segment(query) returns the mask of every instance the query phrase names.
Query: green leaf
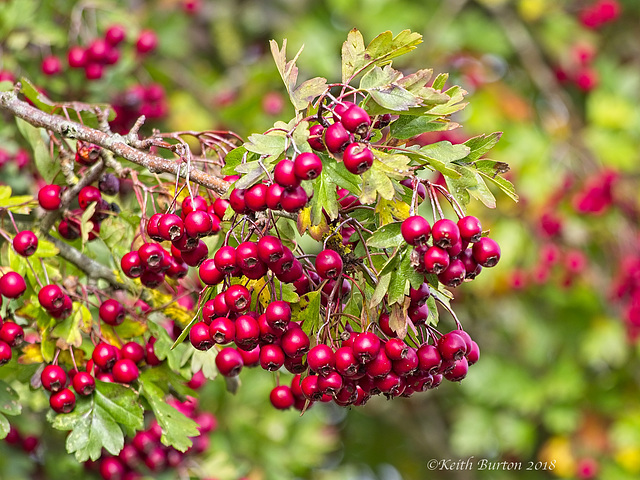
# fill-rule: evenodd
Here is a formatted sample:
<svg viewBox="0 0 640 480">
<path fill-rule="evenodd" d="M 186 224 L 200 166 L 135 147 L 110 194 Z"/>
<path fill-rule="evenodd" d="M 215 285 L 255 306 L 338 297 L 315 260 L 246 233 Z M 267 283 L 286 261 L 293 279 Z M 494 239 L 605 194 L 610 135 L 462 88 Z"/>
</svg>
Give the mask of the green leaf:
<svg viewBox="0 0 640 480">
<path fill-rule="evenodd" d="M 427 304 L 429 310 L 428 317 L 426 323 L 429 325 L 437 326 L 439 319 L 439 313 L 437 307 L 435 298 L 431 295 L 427 300 L 426 304 Z"/>
<path fill-rule="evenodd" d="M 374 38 L 367 47 L 365 53 L 365 57 L 371 58 L 377 65 L 407 53 L 415 49 L 422 41 L 422 35 L 406 29 L 397 34 L 394 38 L 391 31 L 385 31 Z"/>
<path fill-rule="evenodd" d="M 40 174 L 47 183 L 52 183 L 59 168 L 55 160 L 51 156 L 47 147 L 47 138 L 44 129 L 34 127 L 21 118 L 16 118 L 16 122 L 18 129 L 22 135 L 29 143 L 33 151 L 35 164 Z"/>
<path fill-rule="evenodd" d="M 387 88 L 403 77 L 401 72 L 392 68 L 389 64 L 383 68 L 377 67 L 377 66 L 367 72 L 362 78 L 360 82 L 360 89 L 367 90 L 385 87 Z"/>
<path fill-rule="evenodd" d="M 295 64 L 304 47 L 302 46 L 294 58 L 288 62 L 286 60 L 286 54 L 287 40 L 283 39 L 282 48 L 279 50 L 277 43 L 273 40 L 270 41 L 270 46 L 272 55 L 276 64 L 276 66 L 285 85 L 287 92 L 291 95 L 295 88 L 296 83 L 297 83 L 298 69 Z"/>
<path fill-rule="evenodd" d="M 410 249 L 407 248 L 401 253 L 398 268 L 392 272 L 388 293 L 388 300 L 389 304 L 398 303 L 403 303 L 405 295 L 409 295 L 410 287 L 418 288 L 424 280 L 424 276 L 416 271 L 411 264 L 411 260 Z"/>
<path fill-rule="evenodd" d="M 195 350 L 195 348 L 191 360 L 191 368 L 192 372 L 202 371 L 203 375 L 208 379 L 213 380 L 218 376 L 218 370 L 215 363 L 215 359 L 217 355 L 217 349 L 213 348 L 205 351 Z"/>
<path fill-rule="evenodd" d="M 242 176 L 235 184 L 235 188 L 241 189 L 245 189 L 250 187 L 257 183 L 266 176 L 265 167 L 258 161 L 254 161 L 239 165 L 236 169 L 236 173 L 242 174 Z"/>
<path fill-rule="evenodd" d="M 287 140 L 285 136 L 277 133 L 271 134 L 253 134 L 248 137 L 248 142 L 245 142 L 244 146 L 247 150 L 261 155 L 278 156 L 285 152 L 287 144 Z"/>
<path fill-rule="evenodd" d="M 424 161 L 434 169 L 442 173 L 445 177 L 458 178 L 461 174 L 451 162 L 465 158 L 469 152 L 469 148 L 462 144 L 454 145 L 447 141 L 444 141 L 420 147 L 415 145 L 407 148 L 411 151 L 406 154 L 419 161 Z"/>
<path fill-rule="evenodd" d="M 355 28 L 349 32 L 346 40 L 343 44 L 342 49 L 342 83 L 348 83 L 352 77 L 366 62 L 364 58 L 365 47 L 363 37 L 360 31 Z"/>
<path fill-rule="evenodd" d="M 199 435 L 196 422 L 190 419 L 173 407 L 166 403 L 164 391 L 144 375 L 150 370 L 147 370 L 140 376 L 139 381 L 142 386 L 141 393 L 148 402 L 162 430 L 162 434 L 161 441 L 164 445 L 171 446 L 184 453 L 193 444 L 190 438 Z"/>
<path fill-rule="evenodd" d="M 316 77 L 305 81 L 297 87 L 296 87 L 294 91 L 290 93 L 291 102 L 296 110 L 301 110 L 307 108 L 315 98 L 322 94 L 327 88 L 327 79 L 320 77 Z"/>
<path fill-rule="evenodd" d="M 321 294 L 320 290 L 309 292 L 301 297 L 301 301 L 303 300 L 308 304 L 300 313 L 297 320 L 303 322 L 301 324 L 303 331 L 309 335 L 313 335 L 319 328 L 321 321 L 320 316 Z"/>
<path fill-rule="evenodd" d="M 19 401 L 20 399 L 19 395 L 5 382 L 0 380 L 0 413 L 13 416 L 21 414 L 22 407 Z"/>
<path fill-rule="evenodd" d="M 82 345 L 82 332 L 81 327 L 84 326 L 83 310 L 78 303 L 74 302 L 72 314 L 61 322 L 57 324 L 51 333 L 52 337 L 59 339 L 56 343 L 59 348 L 65 349 L 69 346 L 74 346 L 78 348 Z M 85 306 L 84 310 L 88 312 Z M 89 312 L 89 320 L 91 316 Z"/>
<path fill-rule="evenodd" d="M 225 165 L 221 170 L 222 175 L 232 175 L 236 173 L 236 167 L 242 163 L 243 159 L 247 153 L 247 149 L 243 146 L 239 146 L 226 154 L 224 161 Z"/>
<path fill-rule="evenodd" d="M 38 258 L 48 258 L 57 256 L 59 253 L 59 249 L 51 242 L 42 238 L 38 238 L 38 246 L 34 256 Z"/>
<path fill-rule="evenodd" d="M 495 198 L 487 186 L 480 174 L 467 166 L 455 165 L 456 170 L 460 173 L 460 177 L 456 178 L 445 178 L 450 192 L 459 203 L 464 207 L 470 202 L 470 195 L 483 202 L 488 208 L 495 208 L 496 204 Z"/>
<path fill-rule="evenodd" d="M 342 162 L 330 161 L 323 162 L 323 174 L 324 172 L 329 182 L 331 182 L 340 187 L 348 190 L 355 195 L 359 195 L 361 191 L 361 177 L 348 171 Z"/>
<path fill-rule="evenodd" d="M 332 171 L 323 166 L 322 172 L 313 182 L 313 196 L 310 203 L 311 211 L 311 221 L 312 225 L 316 225 L 320 224 L 324 217 L 323 210 L 325 211 L 331 220 L 337 219 L 339 207 L 337 196 L 336 184 L 331 177 Z M 325 164 L 337 162 L 331 160 L 328 162 L 324 162 Z"/>
<path fill-rule="evenodd" d="M 0 414 L 0 439 L 5 439 L 8 434 L 10 430 L 10 424 L 8 420 L 4 415 Z"/>
<path fill-rule="evenodd" d="M 490 160 L 482 160 L 474 162 L 472 165 L 477 169 L 478 174 L 489 180 L 500 188 L 500 190 L 512 199 L 513 201 L 518 202 L 519 198 L 515 191 L 515 188 L 513 184 L 500 175 L 500 173 L 504 173 L 510 169 L 507 163 Z"/>
<path fill-rule="evenodd" d="M 440 116 L 424 114 L 420 116 L 406 115 L 402 115 L 390 125 L 390 135 L 396 138 L 403 139 L 409 139 L 426 132 L 449 130 L 450 123 L 442 121 Z"/>
<path fill-rule="evenodd" d="M 370 307 L 373 308 L 379 304 L 387 293 L 389 286 L 391 280 L 392 272 L 388 272 L 381 275 L 379 275 L 378 282 L 369 303 Z"/>
<path fill-rule="evenodd" d="M 445 86 L 446 82 L 448 79 L 448 73 L 440 73 L 434 80 L 432 84 L 432 88 L 436 90 L 442 90 Z"/>
<path fill-rule="evenodd" d="M 468 155 L 464 160 L 467 162 L 472 162 L 477 160 L 493 148 L 501 138 L 503 132 L 494 132 L 488 135 L 481 134 L 470 139 L 463 143 L 471 149 Z"/>
<path fill-rule="evenodd" d="M 386 173 L 383 164 L 375 158 L 372 167 L 362 174 L 363 185 L 362 192 L 359 197 L 361 202 L 365 205 L 375 203 L 378 193 L 384 198 L 388 200 L 392 199 L 395 193 L 395 189 L 391 180 Z"/>
<path fill-rule="evenodd" d="M 73 412 L 54 416 L 53 427 L 59 430 L 71 430 L 66 440 L 66 448 L 69 453 L 74 453 L 76 458 L 80 462 L 84 462 L 89 459 L 96 460 L 101 456 L 103 448 L 113 455 L 117 455 L 124 446 L 124 436 L 121 428 L 108 410 L 99 401 L 100 395 L 98 388 L 90 398 L 78 398 L 76 406 Z"/>
<path fill-rule="evenodd" d="M 96 389 L 94 393 L 95 403 L 109 413 L 116 422 L 123 426 L 132 430 L 141 430 L 144 426 L 144 411 L 139 402 L 138 396 L 134 390 L 123 385 L 96 380 Z"/>
<path fill-rule="evenodd" d="M 410 92 L 397 84 L 391 84 L 389 85 L 369 90 L 368 91 L 372 98 L 377 104 L 385 109 L 396 112 L 401 111 L 406 111 L 413 107 L 417 107 L 421 105 L 421 100 Z"/>
<path fill-rule="evenodd" d="M 383 226 L 376 230 L 370 238 L 366 242 L 368 247 L 373 248 L 396 248 L 403 244 L 403 238 L 401 232 L 401 228 L 402 222 L 395 222 Z"/>
<path fill-rule="evenodd" d="M 20 92 L 33 103 L 35 107 L 47 113 L 53 113 L 57 106 L 56 103 L 52 102 L 47 96 L 38 90 L 29 79 L 25 77 L 21 77 L 20 81 L 22 86 Z"/>
</svg>

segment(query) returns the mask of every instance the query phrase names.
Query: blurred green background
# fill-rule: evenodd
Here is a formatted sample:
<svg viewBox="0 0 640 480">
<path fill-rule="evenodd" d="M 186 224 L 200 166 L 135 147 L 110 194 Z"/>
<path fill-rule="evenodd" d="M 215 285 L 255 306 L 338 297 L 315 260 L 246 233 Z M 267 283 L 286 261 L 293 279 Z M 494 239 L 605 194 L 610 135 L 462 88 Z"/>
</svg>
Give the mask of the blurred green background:
<svg viewBox="0 0 640 480">
<path fill-rule="evenodd" d="M 202 393 L 201 404 L 217 415 L 220 425 L 194 473 L 199 478 L 308 479 L 509 479 L 513 478 L 632 479 L 640 477 L 640 407 L 637 338 L 640 326 L 639 208 L 640 84 L 640 3 L 635 0 L 271 0 L 137 0 L 125 1 L 13 0 L 0 3 L 0 68 L 5 76 L 26 76 L 55 100 L 123 103 L 123 96 L 137 86 L 161 85 L 163 93 L 157 114 L 143 129 L 183 130 L 230 129 L 245 137 L 293 114 L 269 51 L 269 39 L 288 40 L 289 57 L 304 45 L 298 64 L 301 79 L 320 76 L 339 81 L 341 45 L 351 27 L 361 30 L 367 42 L 383 31 L 410 29 L 424 35 L 424 43 L 394 65 L 401 69 L 433 68 L 435 73 L 450 72 L 450 82 L 466 88 L 470 105 L 453 119 L 465 126 L 445 138 L 458 143 L 478 133 L 505 132 L 490 158 L 508 163 L 521 200 L 516 204 L 500 193 L 495 212 L 476 204 L 471 207 L 502 246 L 502 262 L 478 281 L 457 290 L 454 304 L 462 323 L 481 347 L 481 359 L 464 381 L 406 399 L 374 399 L 364 407 L 345 410 L 316 406 L 300 419 L 296 412 L 276 412 L 267 401 L 273 380 L 262 372 L 244 371 L 239 395 L 230 396 L 221 380 L 210 383 Z M 59 453 L 55 433 L 29 415 L 17 420 L 21 430 L 43 436 L 41 448 L 29 459 L 8 445 L 0 444 L 0 478 L 87 478 L 90 474 Z M 67 66 L 67 52 L 72 45 L 87 47 L 113 24 L 123 25 L 127 35 L 116 63 L 105 68 L 100 79 L 87 81 L 84 71 Z M 28 167 L 12 160 L 26 144 L 9 118 L 0 122 L 1 180 L 26 193 L 32 186 Z M 144 55 L 136 54 L 135 41 L 145 28 L 157 33 L 158 48 Z M 515 471 L 479 469 L 479 461 L 522 463 Z M 60 58 L 60 73 L 44 75 L 42 60 L 52 55 Z M 454 467 L 472 457 L 473 468 Z M 434 470 L 427 468 L 432 459 L 440 461 Z"/>
</svg>

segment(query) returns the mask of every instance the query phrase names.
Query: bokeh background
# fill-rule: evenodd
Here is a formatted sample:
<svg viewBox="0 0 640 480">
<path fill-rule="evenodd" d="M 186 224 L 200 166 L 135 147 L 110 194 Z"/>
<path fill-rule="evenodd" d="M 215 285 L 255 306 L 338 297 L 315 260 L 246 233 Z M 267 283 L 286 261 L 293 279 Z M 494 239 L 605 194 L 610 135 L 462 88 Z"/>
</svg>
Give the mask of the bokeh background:
<svg viewBox="0 0 640 480">
<path fill-rule="evenodd" d="M 435 73 L 450 72 L 450 83 L 465 87 L 470 105 L 454 118 L 465 127 L 421 140 L 462 142 L 477 133 L 505 132 L 490 158 L 507 163 L 521 200 L 517 204 L 497 191 L 498 209 L 489 211 L 479 204 L 471 207 L 503 247 L 502 262 L 479 281 L 458 290 L 454 305 L 464 326 L 481 347 L 481 359 L 465 380 L 409 399 L 373 399 L 365 407 L 346 410 L 316 406 L 304 415 L 273 410 L 267 399 L 274 382 L 266 375 L 244 370 L 238 395 L 227 394 L 223 380 L 208 383 L 201 395 L 201 405 L 215 414 L 219 423 L 209 446 L 193 465 L 194 478 L 413 480 L 418 479 L 632 479 L 640 477 L 640 417 L 638 351 L 640 320 L 639 182 L 640 178 L 640 2 L 633 0 L 144 0 L 7 0 L 0 2 L 0 75 L 4 80 L 26 76 L 53 99 L 109 103 L 119 109 L 118 128 L 125 132 L 140 113 L 149 117 L 146 129 L 178 130 L 231 129 L 243 136 L 263 131 L 293 113 L 270 54 L 268 40 L 288 40 L 290 57 L 304 44 L 298 63 L 302 79 L 321 75 L 332 81 L 340 79 L 340 47 L 351 27 L 361 30 L 367 42 L 383 31 L 410 29 L 424 35 L 423 45 L 394 64 L 401 69 L 433 68 Z M 39 437 L 39 446 L 29 454 L 0 441 L 0 479 L 93 478 L 61 449 L 60 434 L 28 414 L 15 420 L 22 433 Z M 27 194 L 34 185 L 27 144 L 8 118 L 0 121 L 0 180 Z M 71 47 L 90 47 L 115 23 L 125 28 L 126 38 L 109 64 L 87 70 L 68 66 Z M 464 462 L 473 457 L 474 469 L 427 469 L 428 461 Z M 523 462 L 516 471 L 478 469 L 481 458 L 493 462 Z M 31 407 L 37 411 L 43 401 L 34 398 Z M 171 472 L 153 478 L 178 478 Z"/>
</svg>

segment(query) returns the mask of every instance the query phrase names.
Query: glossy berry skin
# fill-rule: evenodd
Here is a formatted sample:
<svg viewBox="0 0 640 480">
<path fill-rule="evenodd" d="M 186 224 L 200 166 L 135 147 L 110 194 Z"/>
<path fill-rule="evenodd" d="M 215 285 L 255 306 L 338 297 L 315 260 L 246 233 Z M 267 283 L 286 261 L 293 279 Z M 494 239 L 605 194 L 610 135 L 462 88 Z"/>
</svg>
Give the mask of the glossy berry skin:
<svg viewBox="0 0 640 480">
<path fill-rule="evenodd" d="M 183 236 L 185 232 L 185 227 L 182 218 L 175 214 L 171 213 L 169 214 L 165 214 L 161 216 L 158 222 L 158 234 L 163 239 L 169 241 L 173 241 L 177 240 Z"/>
<path fill-rule="evenodd" d="M 484 267 L 492 267 L 496 265 L 500 259 L 501 253 L 500 247 L 496 241 L 488 237 L 482 237 L 479 241 L 473 244 L 472 250 L 472 254 L 477 263 Z"/>
<path fill-rule="evenodd" d="M 345 149 L 343 155 L 343 163 L 348 171 L 356 175 L 361 175 L 365 172 L 370 169 L 374 161 L 374 155 L 370 147 L 365 144 L 355 142 L 349 144 Z"/>
<path fill-rule="evenodd" d="M 160 266 L 165 255 L 165 251 L 159 244 L 153 243 L 145 243 L 138 249 L 138 253 L 140 257 L 141 262 L 146 268 L 155 269 Z"/>
<path fill-rule="evenodd" d="M 350 377 L 354 376 L 358 373 L 360 365 L 353 352 L 352 346 L 342 346 L 335 351 L 335 368 L 338 373 L 345 377 Z"/>
<path fill-rule="evenodd" d="M 450 257 L 446 250 L 436 246 L 432 246 L 427 249 L 423 257 L 423 262 L 425 270 L 429 273 L 439 274 L 448 268 L 450 261 Z"/>
<path fill-rule="evenodd" d="M 192 327 L 189 333 L 190 342 L 196 350 L 204 351 L 208 350 L 212 347 L 214 343 L 211 337 L 209 327 L 206 323 L 202 322 L 196 322 Z"/>
<path fill-rule="evenodd" d="M 10 346 L 5 342 L 0 340 L 0 367 L 8 362 L 9 362 L 12 357 L 12 351 Z"/>
<path fill-rule="evenodd" d="M 159 228 L 159 223 L 161 219 L 162 219 L 164 215 L 160 213 L 156 213 L 151 216 L 147 222 L 146 231 L 149 236 L 152 240 L 160 242 L 165 239 L 160 235 Z"/>
<path fill-rule="evenodd" d="M 243 368 L 243 361 L 242 357 L 238 351 L 232 347 L 224 347 L 217 355 L 215 360 L 216 366 L 220 374 L 226 377 L 230 377 L 237 376 Z"/>
<path fill-rule="evenodd" d="M 274 210 L 281 210 L 282 208 L 281 201 L 282 195 L 285 189 L 277 183 L 274 183 L 267 187 L 266 200 L 267 208 Z"/>
<path fill-rule="evenodd" d="M 417 288 L 419 289 L 415 289 L 410 286 L 410 291 L 409 296 L 412 302 L 419 305 L 425 304 L 430 296 L 430 290 L 429 285 L 426 281 Z"/>
<path fill-rule="evenodd" d="M 57 210 L 61 205 L 61 195 L 62 187 L 58 185 L 54 184 L 50 184 L 42 187 L 38 192 L 38 200 L 39 204 L 44 210 L 51 211 Z"/>
<path fill-rule="evenodd" d="M 66 386 L 67 382 L 67 375 L 65 371 L 60 366 L 56 365 L 47 365 L 44 369 L 41 374 L 41 380 L 43 388 L 49 391 L 54 393 L 61 390 Z"/>
<path fill-rule="evenodd" d="M 453 258 L 450 262 L 449 266 L 444 270 L 438 274 L 438 280 L 445 285 L 451 287 L 457 287 L 464 281 L 466 273 L 466 269 L 462 261 L 457 258 Z"/>
<path fill-rule="evenodd" d="M 262 346 L 260 350 L 259 360 L 262 368 L 268 371 L 275 371 L 281 368 L 284 364 L 285 359 L 285 355 L 282 349 L 279 345 L 273 344 L 268 344 Z"/>
<path fill-rule="evenodd" d="M 326 279 L 337 280 L 341 273 L 343 266 L 343 262 L 341 257 L 335 250 L 326 249 L 318 253 L 315 262 L 316 271 L 322 279 Z"/>
<path fill-rule="evenodd" d="M 326 375 L 335 368 L 335 355 L 333 349 L 327 345 L 323 344 L 318 344 L 310 350 L 307 356 L 307 361 L 310 369 L 320 375 Z"/>
<path fill-rule="evenodd" d="M 437 343 L 437 347 L 443 359 L 449 361 L 457 361 L 464 357 L 467 350 L 467 346 L 465 340 L 454 330 L 442 336 Z"/>
<path fill-rule="evenodd" d="M 401 359 L 406 358 L 409 348 L 407 344 L 402 340 L 398 338 L 392 338 L 387 341 L 384 345 L 384 349 L 387 356 L 392 361 Z"/>
<path fill-rule="evenodd" d="M 317 382 L 319 390 L 324 394 L 330 395 L 334 395 L 342 389 L 343 383 L 343 378 L 339 373 L 335 371 L 330 371 L 327 375 L 318 377 L 318 382 Z"/>
<path fill-rule="evenodd" d="M 130 359 L 136 363 L 140 363 L 144 359 L 145 353 L 144 347 L 138 343 L 131 341 L 124 344 L 121 348 L 122 357 Z"/>
<path fill-rule="evenodd" d="M 136 380 L 139 376 L 139 370 L 135 362 L 129 359 L 124 358 L 117 361 L 114 365 L 112 369 L 112 373 L 116 382 L 120 383 L 129 384 Z"/>
<path fill-rule="evenodd" d="M 144 270 L 143 264 L 139 254 L 136 250 L 125 254 L 121 259 L 121 267 L 125 275 L 130 278 L 136 278 L 140 276 Z"/>
<path fill-rule="evenodd" d="M 320 389 L 318 385 L 318 381 L 319 377 L 316 375 L 310 375 L 301 380 L 300 386 L 304 396 L 307 400 L 314 401 L 318 401 L 322 399 L 323 393 Z"/>
<path fill-rule="evenodd" d="M 50 284 L 42 287 L 38 292 L 38 298 L 40 305 L 44 308 L 49 311 L 58 309 L 63 306 L 65 294 L 59 286 L 54 284 Z"/>
<path fill-rule="evenodd" d="M 260 327 L 258 321 L 254 318 L 248 315 L 240 315 L 235 322 L 235 342 L 238 348 L 246 351 L 253 350 L 258 344 L 260 333 Z"/>
<path fill-rule="evenodd" d="M 288 159 L 283 159 L 276 164 L 273 175 L 275 182 L 284 188 L 293 188 L 300 185 L 301 178 L 295 174 L 295 166 L 294 162 Z"/>
<path fill-rule="evenodd" d="M 242 214 L 246 214 L 250 212 L 250 211 L 246 204 L 245 197 L 246 190 L 244 189 L 234 188 L 231 193 L 228 200 L 232 209 L 237 213 Z"/>
<path fill-rule="evenodd" d="M 312 180 L 318 177 L 322 170 L 322 161 L 316 154 L 309 152 L 302 152 L 294 159 L 294 174 L 301 180 Z"/>
<path fill-rule="evenodd" d="M 87 396 L 91 394 L 95 389 L 95 380 L 93 376 L 87 372 L 79 372 L 73 377 L 72 384 L 74 389 L 77 394 L 83 396 Z"/>
<path fill-rule="evenodd" d="M 309 200 L 309 198 L 305 190 L 302 186 L 298 185 L 297 187 L 287 188 L 283 191 L 280 199 L 280 203 L 284 211 L 291 213 L 295 213 L 304 208 Z"/>
<path fill-rule="evenodd" d="M 16 272 L 10 271 L 0 277 L 0 293 L 3 297 L 14 299 L 20 297 L 26 290 L 26 283 L 23 277 Z"/>
<path fill-rule="evenodd" d="M 435 222 L 432 228 L 431 233 L 434 245 L 444 248 L 450 248 L 461 240 L 459 228 L 452 220 L 444 218 Z"/>
<path fill-rule="evenodd" d="M 236 284 L 237 285 L 232 285 L 225 291 L 225 302 L 231 312 L 239 313 L 247 311 L 249 309 L 251 302 L 251 295 L 248 289 L 242 285 Z"/>
<path fill-rule="evenodd" d="M 109 325 L 115 326 L 119 325 L 124 321 L 125 315 L 125 309 L 121 303 L 114 299 L 107 299 L 100 305 L 99 312 L 99 316 L 101 320 Z"/>
<path fill-rule="evenodd" d="M 197 210 L 189 213 L 185 218 L 184 223 L 187 235 L 193 238 L 200 238 L 211 234 L 213 229 L 213 221 L 211 215 L 205 211 Z"/>
<path fill-rule="evenodd" d="M 424 217 L 417 215 L 411 216 L 404 220 L 401 226 L 401 233 L 406 243 L 413 246 L 425 245 L 429 237 L 431 230 L 430 224 Z"/>
<path fill-rule="evenodd" d="M 101 342 L 95 346 L 92 355 L 92 359 L 95 365 L 97 365 L 101 370 L 106 371 L 110 371 L 113 366 L 117 360 L 117 353 L 115 347 L 107 343 Z"/>
<path fill-rule="evenodd" d="M 381 346 L 380 339 L 373 332 L 366 332 L 357 336 L 354 340 L 352 347 L 354 354 L 360 363 L 366 363 L 375 358 Z"/>
<path fill-rule="evenodd" d="M 226 211 L 230 204 L 229 201 L 221 198 L 219 198 L 214 201 L 213 206 L 213 210 L 216 216 L 222 219 L 224 218 Z"/>
<path fill-rule="evenodd" d="M 259 259 L 270 266 L 282 258 L 284 254 L 284 250 L 283 245 L 280 239 L 276 237 L 268 235 L 265 235 L 257 242 Z"/>
<path fill-rule="evenodd" d="M 291 309 L 289 303 L 284 301 L 273 301 L 267 307 L 265 313 L 267 322 L 273 329 L 285 331 L 284 330 L 291 320 Z"/>
<path fill-rule="evenodd" d="M 28 230 L 25 230 L 18 233 L 14 238 L 12 243 L 15 251 L 20 255 L 26 257 L 33 255 L 36 251 L 38 246 L 38 238 L 33 232 Z"/>
<path fill-rule="evenodd" d="M 258 255 L 258 247 L 257 242 L 247 241 L 241 243 L 237 246 L 235 250 L 236 258 L 236 263 L 239 268 L 244 269 L 250 269 L 252 268 L 261 261 Z"/>
<path fill-rule="evenodd" d="M 479 347 L 475 341 L 471 341 L 471 348 L 467 351 L 467 355 L 466 355 L 468 362 L 468 366 L 470 366 L 478 362 L 480 356 L 480 352 Z"/>
<path fill-rule="evenodd" d="M 75 408 L 76 400 L 75 394 L 68 388 L 65 388 L 50 396 L 50 405 L 53 410 L 57 413 L 70 413 Z"/>
<path fill-rule="evenodd" d="M 323 125 L 318 124 L 314 124 L 309 129 L 310 136 L 308 142 L 312 149 L 319 151 L 323 151 L 326 149 L 324 144 L 322 140 L 324 129 Z"/>
<path fill-rule="evenodd" d="M 235 339 L 235 323 L 227 317 L 219 317 L 212 319 L 209 325 L 209 331 L 211 339 L 218 344 L 227 344 L 231 342 Z"/>
<path fill-rule="evenodd" d="M 324 129 L 324 143 L 328 151 L 334 154 L 342 153 L 347 146 L 351 141 L 351 135 L 345 128 L 341 122 L 337 122 Z"/>
<path fill-rule="evenodd" d="M 245 203 L 248 209 L 255 212 L 261 211 L 265 211 L 268 207 L 267 202 L 267 198 L 268 186 L 262 183 L 259 183 L 246 190 L 245 196 Z"/>
<path fill-rule="evenodd" d="M 356 105 L 352 105 L 343 113 L 340 120 L 345 129 L 353 133 L 361 135 L 366 132 L 371 124 L 371 118 L 365 110 Z"/>
<path fill-rule="evenodd" d="M 274 387 L 270 393 L 270 401 L 274 408 L 281 410 L 285 410 L 291 408 L 294 403 L 294 397 L 289 386 L 285 385 L 281 385 Z"/>
<path fill-rule="evenodd" d="M 91 203 L 95 202 L 99 202 L 102 198 L 100 190 L 96 187 L 90 185 L 82 188 L 78 194 L 78 202 L 81 209 L 85 210 Z"/>
<path fill-rule="evenodd" d="M 293 358 L 300 358 L 309 351 L 310 344 L 310 340 L 307 334 L 300 328 L 294 327 L 295 328 L 290 328 L 284 333 L 280 339 L 280 345 L 287 356 Z"/>
<path fill-rule="evenodd" d="M 214 259 L 208 258 L 201 263 L 199 267 L 199 274 L 201 281 L 207 285 L 215 285 L 221 283 L 224 279 L 224 273 L 217 269 L 215 265 Z"/>
<path fill-rule="evenodd" d="M 238 268 L 236 264 L 236 249 L 232 246 L 227 245 L 222 247 L 218 249 L 213 258 L 215 266 L 218 270 L 224 274 L 233 274 L 237 272 Z"/>
<path fill-rule="evenodd" d="M 187 250 L 182 252 L 182 259 L 188 266 L 197 267 L 205 260 L 209 252 L 206 243 L 200 240 L 195 248 L 191 250 Z"/>
<path fill-rule="evenodd" d="M 479 219 L 474 216 L 466 216 L 459 219 L 457 223 L 460 232 L 460 236 L 463 241 L 471 243 L 474 243 L 480 240 L 482 233 L 482 227 L 480 223 Z"/>
</svg>

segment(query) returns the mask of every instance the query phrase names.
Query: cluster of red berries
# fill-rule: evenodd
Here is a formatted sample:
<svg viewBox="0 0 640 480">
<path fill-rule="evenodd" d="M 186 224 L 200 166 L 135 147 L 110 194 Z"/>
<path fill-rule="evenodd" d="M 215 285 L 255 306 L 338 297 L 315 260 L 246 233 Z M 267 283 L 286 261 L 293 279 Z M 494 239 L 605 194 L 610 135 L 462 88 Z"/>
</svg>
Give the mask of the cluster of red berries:
<svg viewBox="0 0 640 480">
<path fill-rule="evenodd" d="M 24 332 L 22 327 L 14 322 L 3 320 L 0 316 L 0 366 L 5 364 L 11 360 L 12 356 L 12 348 L 17 348 L 21 346 L 24 340 Z M 0 278 L 0 308 L 2 305 L 2 297 L 9 299 L 16 299 L 22 296 L 26 290 L 26 283 L 24 277 L 18 273 L 13 271 L 4 272 Z"/>
<path fill-rule="evenodd" d="M 148 119 L 159 119 L 165 117 L 168 111 L 168 107 L 165 90 L 159 83 L 152 83 L 148 85 L 137 84 L 116 95 L 112 100 L 111 104 L 116 113 L 116 117 L 110 124 L 113 131 L 123 134 L 127 132 L 138 118 L 143 115 Z"/>
<path fill-rule="evenodd" d="M 70 47 L 67 53 L 67 62 L 70 68 L 84 70 L 85 76 L 88 80 L 97 80 L 103 77 L 105 67 L 117 64 L 120 59 L 119 45 L 126 39 L 126 29 L 120 25 L 112 25 L 107 29 L 103 38 L 95 38 L 86 48 L 78 45 Z M 156 33 L 151 30 L 144 30 L 139 35 L 136 42 L 136 49 L 139 54 L 147 54 L 156 48 L 158 42 Z M 42 60 L 41 69 L 45 75 L 52 76 L 62 72 L 62 62 L 57 55 L 49 55 Z"/>
<path fill-rule="evenodd" d="M 164 281 L 165 275 L 176 280 L 186 276 L 189 266 L 198 267 L 209 254 L 207 244 L 200 238 L 220 232 L 220 217 L 224 215 L 227 205 L 226 201 L 217 199 L 210 205 L 204 197 L 198 195 L 193 197 L 186 197 L 181 204 L 181 214 L 169 213 L 156 213 L 149 218 L 146 227 L 146 232 L 151 241 L 124 255 L 120 261 L 124 274 L 131 278 L 139 278 L 142 284 L 150 288 L 156 288 Z M 171 242 L 170 251 L 167 251 L 159 242 Z"/>
<path fill-rule="evenodd" d="M 171 447 L 164 446 L 161 442 L 162 430 L 156 420 L 152 421 L 147 429 L 138 432 L 131 438 L 126 441 L 124 447 L 117 456 L 104 455 L 96 462 L 86 462 L 87 469 L 97 471 L 103 480 L 140 480 L 150 475 L 158 474 L 164 471 L 179 469 L 190 456 L 200 454 L 206 451 L 210 446 L 209 434 L 217 429 L 217 418 L 209 412 L 198 412 L 197 407 L 197 400 L 190 398 L 184 402 L 173 399 L 168 403 L 185 415 L 192 419 L 198 424 L 199 435 L 191 438 L 193 445 L 185 452 L 181 452 Z"/>
<path fill-rule="evenodd" d="M 40 444 L 40 441 L 38 437 L 34 435 L 30 435 L 24 436 L 14 425 L 10 425 L 9 431 L 4 439 L 6 443 L 14 447 L 17 447 L 27 454 L 31 454 L 37 449 Z"/>
<path fill-rule="evenodd" d="M 459 219 L 457 223 L 449 219 L 445 218 L 438 220 L 431 226 L 425 218 L 417 214 L 404 220 L 401 226 L 401 232 L 404 239 L 408 244 L 414 246 L 413 254 L 417 263 L 416 270 L 421 273 L 436 274 L 441 283 L 450 287 L 457 287 L 465 280 L 471 280 L 481 273 L 482 267 L 493 267 L 498 263 L 501 253 L 499 245 L 491 238 L 482 236 L 482 228 L 479 220 L 473 216 L 466 216 Z M 431 237 L 431 246 L 428 242 Z"/>
<path fill-rule="evenodd" d="M 592 29 L 598 29 L 607 24 L 615 21 L 621 15 L 621 6 L 618 0 L 598 0 L 586 7 L 580 12 L 579 17 L 580 22 L 586 27 Z"/>
</svg>

